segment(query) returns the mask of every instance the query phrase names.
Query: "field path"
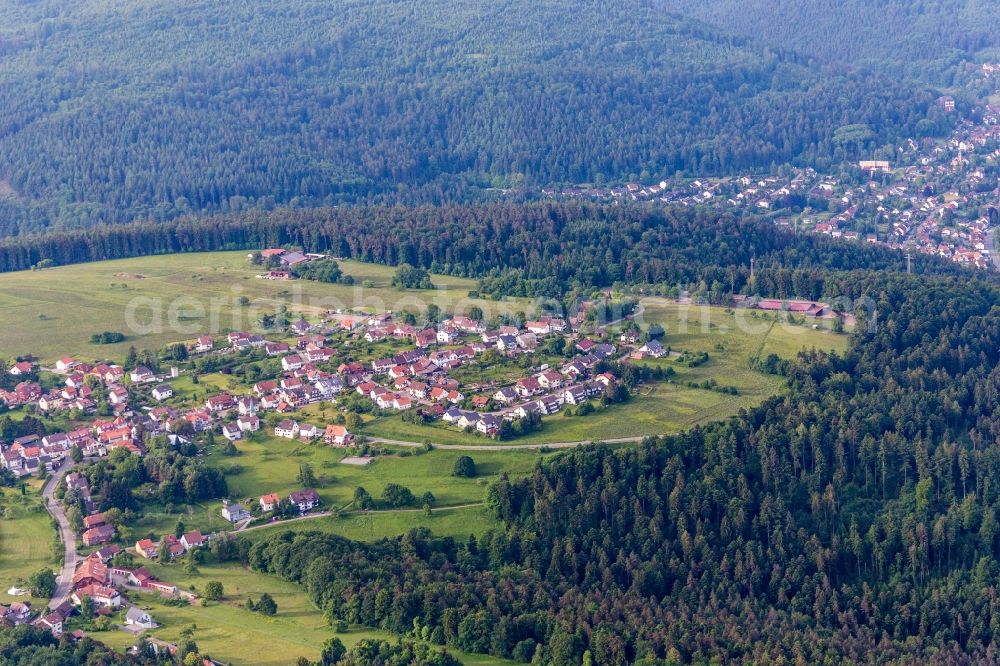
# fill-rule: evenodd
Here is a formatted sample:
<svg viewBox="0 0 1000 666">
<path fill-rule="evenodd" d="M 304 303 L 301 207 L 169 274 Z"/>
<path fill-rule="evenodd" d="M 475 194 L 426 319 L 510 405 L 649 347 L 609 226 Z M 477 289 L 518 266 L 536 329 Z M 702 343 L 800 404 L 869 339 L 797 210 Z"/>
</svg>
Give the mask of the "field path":
<svg viewBox="0 0 1000 666">
<path fill-rule="evenodd" d="M 619 438 L 608 438 L 597 440 L 589 440 L 565 442 L 498 445 L 454 444 L 433 444 L 433 448 L 445 450 L 478 451 L 498 451 L 540 449 L 544 448 L 555 449 L 564 449 L 573 448 L 594 443 L 616 444 L 635 443 L 642 442 L 647 436 L 635 436 Z M 425 445 L 421 442 L 416 442 L 375 437 L 368 437 L 368 442 L 411 448 L 419 448 Z"/>
<path fill-rule="evenodd" d="M 76 537 L 61 505 L 54 497 L 55 490 L 61 480 L 76 464 L 69 460 L 56 473 L 49 477 L 44 486 L 43 493 L 46 509 L 58 523 L 60 537 L 64 545 L 64 555 L 62 569 L 57 584 L 56 591 L 49 604 L 49 608 L 54 608 L 67 600 L 70 592 L 77 558 L 76 543 Z"/>
</svg>

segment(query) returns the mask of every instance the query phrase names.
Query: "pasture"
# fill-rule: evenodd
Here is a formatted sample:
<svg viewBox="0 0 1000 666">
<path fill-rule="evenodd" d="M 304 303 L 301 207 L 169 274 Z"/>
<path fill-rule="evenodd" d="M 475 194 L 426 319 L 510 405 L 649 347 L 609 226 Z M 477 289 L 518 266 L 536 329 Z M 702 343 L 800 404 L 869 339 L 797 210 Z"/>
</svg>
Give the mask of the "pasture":
<svg viewBox="0 0 1000 666">
<path fill-rule="evenodd" d="M 74 265 L 0 275 L 0 307 L 6 315 L 0 329 L 0 358 L 32 353 L 47 363 L 68 355 L 85 360 L 100 359 L 123 360 L 129 347 L 158 349 L 170 343 L 229 330 L 251 330 L 262 315 L 273 313 L 284 305 L 290 313 L 315 318 L 328 310 L 349 309 L 371 312 L 388 310 L 422 312 L 430 304 L 437 304 L 443 312 L 464 311 L 475 305 L 490 315 L 502 308 L 512 313 L 530 307 L 525 299 L 500 302 L 468 298 L 469 291 L 478 288 L 475 280 L 433 274 L 434 290 L 402 290 L 390 286 L 395 268 L 347 260 L 340 262 L 343 272 L 356 280 L 353 286 L 296 280 L 275 282 L 254 277 L 265 269 L 250 264 L 246 250 L 154 256 Z M 90 335 L 104 331 L 121 331 L 128 337 L 124 342 L 105 345 L 90 344 Z"/>
<path fill-rule="evenodd" d="M 6 592 L 12 585 L 26 581 L 30 575 L 42 568 L 48 567 L 58 572 L 59 566 L 56 562 L 53 549 L 56 542 L 56 531 L 36 492 L 31 489 L 23 497 L 17 489 L 5 489 L 2 494 L 2 509 L 0 513 L 0 601 L 7 603 L 30 598 L 9 596 Z M 34 605 L 48 601 L 33 599 Z"/>
</svg>

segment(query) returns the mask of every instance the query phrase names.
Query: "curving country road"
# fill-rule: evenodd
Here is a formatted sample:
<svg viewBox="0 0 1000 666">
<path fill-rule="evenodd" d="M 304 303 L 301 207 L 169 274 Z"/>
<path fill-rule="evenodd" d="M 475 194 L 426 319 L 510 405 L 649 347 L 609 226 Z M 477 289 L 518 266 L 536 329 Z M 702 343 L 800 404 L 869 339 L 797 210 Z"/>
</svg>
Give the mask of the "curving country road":
<svg viewBox="0 0 1000 666">
<path fill-rule="evenodd" d="M 76 538 L 62 507 L 53 494 L 60 481 L 76 464 L 69 460 L 61 467 L 57 470 L 47 479 L 42 492 L 47 510 L 58 523 L 60 537 L 64 545 L 64 558 L 61 572 L 58 579 L 56 591 L 49 604 L 49 608 L 55 608 L 69 598 L 72 586 L 72 579 L 77 561 Z"/>
</svg>

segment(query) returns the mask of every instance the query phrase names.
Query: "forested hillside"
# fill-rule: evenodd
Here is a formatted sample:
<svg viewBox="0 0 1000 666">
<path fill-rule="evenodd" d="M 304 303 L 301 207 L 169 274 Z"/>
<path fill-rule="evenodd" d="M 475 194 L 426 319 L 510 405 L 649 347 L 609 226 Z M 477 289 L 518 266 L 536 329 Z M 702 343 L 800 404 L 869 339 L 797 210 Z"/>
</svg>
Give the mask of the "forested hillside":
<svg viewBox="0 0 1000 666">
<path fill-rule="evenodd" d="M 997 58 L 1000 45 L 1000 14 L 995 3 L 987 0 L 711 0 L 662 0 L 665 8 L 698 18 L 728 31 L 824 60 L 867 65 L 874 71 L 902 75 L 943 85 L 951 85 L 962 80 L 961 70 L 955 67 L 964 60 L 971 60 L 984 50 L 983 57 Z"/>
<path fill-rule="evenodd" d="M 163 220 L 194 212 L 241 210 L 249 206 L 312 205 L 367 201 L 416 203 L 467 200 L 491 187 L 646 178 L 684 172 L 710 175 L 790 162 L 824 165 L 900 138 L 942 132 L 948 123 L 933 105 L 931 92 L 887 78 L 824 68 L 670 14 L 662 4 L 629 0 L 622 2 L 419 0 L 197 2 L 118 3 L 102 0 L 65 3 L 0 1 L 0 235 L 140 219 Z M 834 141 L 837 127 L 867 124 L 873 131 L 864 145 Z"/>
<path fill-rule="evenodd" d="M 628 284 L 699 285 L 720 303 L 735 291 L 817 298 L 823 293 L 823 271 L 857 269 L 899 271 L 905 266 L 901 252 L 870 244 L 848 243 L 816 235 L 798 236 L 767 221 L 697 210 L 556 204 L 455 206 L 408 208 L 358 207 L 334 209 L 283 210 L 155 223 L 141 223 L 0 240 L 0 272 L 156 254 L 286 246 L 389 265 L 407 263 L 436 272 L 480 279 L 484 292 L 516 296 L 561 296 L 571 289 Z M 965 273 L 957 264 L 931 256 L 917 256 L 916 271 L 927 274 Z M 758 268 L 750 281 L 751 258 Z"/>
<path fill-rule="evenodd" d="M 301 582 L 328 616 L 418 635 L 459 648 L 547 664 L 708 663 L 813 664 L 817 663 L 948 664 L 995 662 L 1000 608 L 996 592 L 1000 546 L 997 433 L 1000 429 L 1000 294 L 995 284 L 977 280 L 857 273 L 828 275 L 822 290 L 842 290 L 877 300 L 879 326 L 858 331 L 845 358 L 815 352 L 800 356 L 788 373 L 791 391 L 729 421 L 620 450 L 600 446 L 561 455 L 518 482 L 501 479 L 487 492 L 487 504 L 504 527 L 478 540 L 457 541 L 420 532 L 367 545 L 320 533 L 277 535 L 244 548 L 244 558 L 253 568 Z"/>
</svg>

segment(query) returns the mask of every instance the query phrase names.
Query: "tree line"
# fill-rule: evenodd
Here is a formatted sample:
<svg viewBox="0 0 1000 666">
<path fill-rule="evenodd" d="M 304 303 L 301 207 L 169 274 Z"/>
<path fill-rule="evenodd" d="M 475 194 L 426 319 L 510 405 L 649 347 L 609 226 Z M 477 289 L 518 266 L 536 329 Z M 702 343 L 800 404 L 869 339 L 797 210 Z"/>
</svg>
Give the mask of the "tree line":
<svg viewBox="0 0 1000 666">
<path fill-rule="evenodd" d="M 402 208 L 394 207 L 298 209 L 187 219 L 162 224 L 141 223 L 0 240 L 0 271 L 26 270 L 45 260 L 58 265 L 148 255 L 287 246 L 370 262 L 413 267 L 421 279 L 408 287 L 426 283 L 422 270 L 480 279 L 482 292 L 498 296 L 561 296 L 574 288 L 589 290 L 618 283 L 629 285 L 691 286 L 721 300 L 745 291 L 779 297 L 818 298 L 831 290 L 828 272 L 860 269 L 898 271 L 906 266 L 900 252 L 868 244 L 861 245 L 813 235 L 798 236 L 763 219 L 692 209 L 554 203 Z M 917 256 L 914 269 L 920 273 L 955 274 L 963 269 L 937 257 Z M 751 259 L 755 266 L 753 283 L 750 274 Z"/>
</svg>

